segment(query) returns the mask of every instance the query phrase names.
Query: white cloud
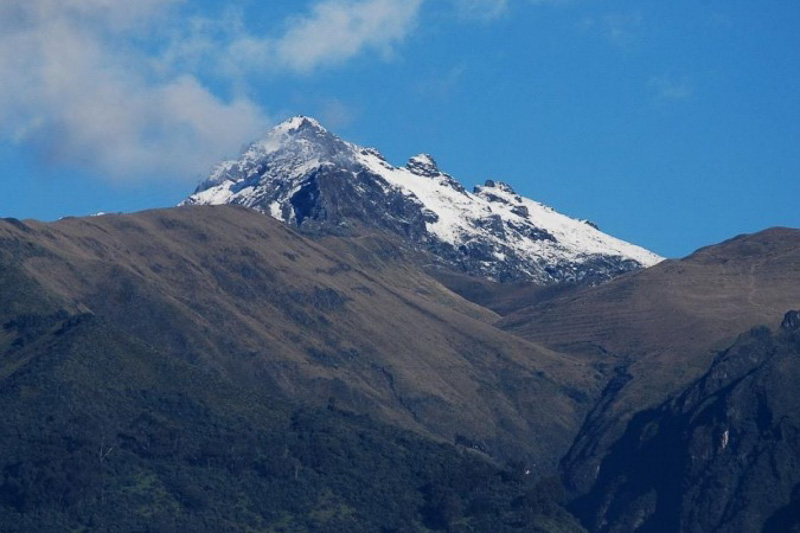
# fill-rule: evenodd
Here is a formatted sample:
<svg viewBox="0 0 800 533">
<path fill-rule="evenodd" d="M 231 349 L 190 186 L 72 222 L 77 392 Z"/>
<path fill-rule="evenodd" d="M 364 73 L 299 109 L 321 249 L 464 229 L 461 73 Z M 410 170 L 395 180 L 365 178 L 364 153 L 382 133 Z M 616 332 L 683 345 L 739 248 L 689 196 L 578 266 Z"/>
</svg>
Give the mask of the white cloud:
<svg viewBox="0 0 800 533">
<path fill-rule="evenodd" d="M 388 59 L 415 29 L 422 5 L 433 0 L 316 0 L 304 13 L 272 23 L 271 29 L 255 34 L 236 2 L 216 18 L 187 18 L 188 0 L 0 0 L 0 139 L 34 147 L 44 160 L 57 164 L 76 165 L 113 179 L 180 177 L 191 181 L 221 157 L 231 155 L 244 143 L 258 136 L 268 125 L 265 111 L 247 96 L 251 84 L 262 76 L 309 75 L 322 68 L 333 68 L 369 52 Z M 464 12 L 490 19 L 506 12 L 512 0 L 450 0 Z M 327 114 L 341 122 L 349 120 L 346 108 L 332 104 Z M 234 96 L 223 98 L 203 83 L 209 80 Z M 530 4 L 557 4 L 569 0 L 525 0 Z M 459 71 L 446 83 L 455 84 Z"/>
<path fill-rule="evenodd" d="M 396 44 L 402 41 L 413 27 L 422 0 L 374 0 L 360 1 L 326 0 L 316 5 L 308 16 L 296 18 L 291 24 L 287 32 L 274 43 L 275 56 L 281 66 L 297 71 L 308 72 L 320 66 L 340 63 L 368 49 L 376 50 L 385 55 L 390 54 Z"/>
<path fill-rule="evenodd" d="M 643 22 L 643 17 L 638 14 L 611 14 L 604 17 L 605 35 L 614 44 L 625 47 L 638 42 Z"/>
<path fill-rule="evenodd" d="M 305 13 L 291 17 L 283 23 L 283 32 L 268 34 L 255 34 L 248 29 L 243 11 L 236 8 L 228 8 L 220 19 L 196 19 L 191 21 L 188 28 L 172 37 L 173 41 L 163 59 L 165 65 L 195 68 L 199 65 L 211 66 L 214 73 L 231 78 L 291 73 L 307 75 L 320 69 L 338 66 L 366 52 L 373 52 L 384 58 L 392 57 L 397 47 L 415 28 L 422 0 L 320 0 Z"/>
<path fill-rule="evenodd" d="M 64 164 L 85 168 L 110 179 L 174 178 L 194 180 L 218 159 L 235 153 L 241 145 L 262 133 L 268 122 L 262 108 L 246 97 L 242 79 L 257 71 L 308 73 L 320 67 L 340 64 L 369 49 L 387 57 L 412 29 L 422 0 L 321 0 L 304 15 L 285 21 L 283 33 L 269 38 L 250 35 L 235 10 L 219 21 L 198 19 L 182 20 L 181 0 L 27 0 L 23 2 L 0 2 L 0 138 L 33 147 L 45 162 L 57 165 Z M 217 67 L 216 77 L 240 95 L 224 100 L 202 84 L 199 76 Z"/>
<path fill-rule="evenodd" d="M 244 141 L 260 132 L 266 124 L 263 112 L 247 98 L 241 97 L 226 101 L 215 96 L 191 75 L 172 72 L 159 76 L 147 67 L 150 57 L 147 52 L 136 46 L 142 31 L 153 31 L 163 20 L 175 0 L 139 0 L 135 2 L 119 2 L 115 0 L 28 0 L 0 7 L 0 75 L 5 80 L 0 86 L 0 135 L 8 140 L 33 146 L 45 162 L 83 167 L 112 179 L 180 177 L 194 179 L 225 153 L 235 152 Z"/>
</svg>

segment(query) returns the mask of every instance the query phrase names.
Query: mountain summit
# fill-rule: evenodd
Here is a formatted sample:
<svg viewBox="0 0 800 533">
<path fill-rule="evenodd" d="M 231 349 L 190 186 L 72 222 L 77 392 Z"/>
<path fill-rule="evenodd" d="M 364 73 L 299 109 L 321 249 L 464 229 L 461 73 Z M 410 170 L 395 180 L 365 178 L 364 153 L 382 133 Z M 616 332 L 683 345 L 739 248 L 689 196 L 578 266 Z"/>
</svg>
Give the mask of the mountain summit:
<svg viewBox="0 0 800 533">
<path fill-rule="evenodd" d="M 471 192 L 451 176 L 441 171 L 430 154 L 414 155 L 404 167 L 392 166 L 376 149 L 361 147 L 338 138 L 313 118 L 298 116 L 278 125 L 263 138 L 246 147 L 238 160 L 223 161 L 182 205 L 236 204 L 253 208 L 309 233 L 338 234 L 373 228 L 398 235 L 413 246 L 431 253 L 443 267 L 500 281 L 531 281 L 542 283 L 602 281 L 627 271 L 648 267 L 662 260 L 659 256 L 601 232 L 589 222 L 572 219 L 540 203 L 517 195 L 509 185 L 489 180 Z"/>
</svg>

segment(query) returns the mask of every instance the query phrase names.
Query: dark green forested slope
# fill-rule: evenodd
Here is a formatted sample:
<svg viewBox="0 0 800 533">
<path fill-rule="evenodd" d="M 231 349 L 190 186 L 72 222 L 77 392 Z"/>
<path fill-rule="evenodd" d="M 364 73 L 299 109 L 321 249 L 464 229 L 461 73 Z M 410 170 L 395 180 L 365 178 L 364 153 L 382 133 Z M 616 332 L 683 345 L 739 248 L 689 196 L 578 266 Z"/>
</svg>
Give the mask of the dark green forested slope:
<svg viewBox="0 0 800 533">
<path fill-rule="evenodd" d="M 474 457 L 470 451 L 432 442 L 336 408 L 313 408 L 287 402 L 262 389 L 242 388 L 134 338 L 91 314 L 69 312 L 11 265 L 0 272 L 0 411 L 0 531 L 193 531 L 581 531 L 572 518 L 559 506 L 558 484 L 526 477 L 520 467 L 502 470 Z"/>
</svg>

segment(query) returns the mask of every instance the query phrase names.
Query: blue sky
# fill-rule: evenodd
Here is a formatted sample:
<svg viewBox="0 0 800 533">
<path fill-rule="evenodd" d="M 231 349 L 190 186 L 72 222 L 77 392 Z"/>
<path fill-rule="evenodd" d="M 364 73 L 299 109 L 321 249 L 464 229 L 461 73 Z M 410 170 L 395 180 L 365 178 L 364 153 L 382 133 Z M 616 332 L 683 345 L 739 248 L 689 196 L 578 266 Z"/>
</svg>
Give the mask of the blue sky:
<svg viewBox="0 0 800 533">
<path fill-rule="evenodd" d="M 738 234 L 777 225 L 800 227 L 800 2 L 724 0 L 404 0 L 208 1 L 154 0 L 32 0 L 0 3 L 0 216 L 51 220 L 68 215 L 137 210 L 173 205 L 189 194 L 215 161 L 236 155 L 240 147 L 291 114 L 309 114 L 346 139 L 379 148 L 395 165 L 420 152 L 430 152 L 444 169 L 469 186 L 490 178 L 508 182 L 519 192 L 573 216 L 590 219 L 609 233 L 673 258 Z"/>
</svg>

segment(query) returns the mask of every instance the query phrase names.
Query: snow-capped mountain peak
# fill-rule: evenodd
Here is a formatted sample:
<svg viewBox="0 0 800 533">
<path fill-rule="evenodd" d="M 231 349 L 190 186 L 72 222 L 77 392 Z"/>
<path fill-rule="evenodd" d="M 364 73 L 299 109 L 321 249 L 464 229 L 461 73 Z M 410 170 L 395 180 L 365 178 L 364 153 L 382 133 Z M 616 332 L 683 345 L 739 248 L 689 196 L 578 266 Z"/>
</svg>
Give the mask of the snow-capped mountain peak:
<svg viewBox="0 0 800 533">
<path fill-rule="evenodd" d="M 500 280 L 531 280 L 543 283 L 566 281 L 601 281 L 622 272 L 652 265 L 661 260 L 657 255 L 600 232 L 594 225 L 559 214 L 549 207 L 516 194 L 509 185 L 491 180 L 469 192 L 453 177 L 441 171 L 430 154 L 413 156 L 404 167 L 393 167 L 375 148 L 363 148 L 338 138 L 313 118 L 298 116 L 284 122 L 245 149 L 238 160 L 222 162 L 184 203 L 189 204 L 235 203 L 259 210 L 289 224 L 311 232 L 341 232 L 357 226 L 387 231 L 400 235 L 412 246 L 427 250 L 443 265 L 473 274 Z"/>
<path fill-rule="evenodd" d="M 274 130 L 275 132 L 285 134 L 294 132 L 304 128 L 308 128 L 320 133 L 327 133 L 327 131 L 315 118 L 300 115 L 291 118 L 278 125 Z"/>
</svg>

